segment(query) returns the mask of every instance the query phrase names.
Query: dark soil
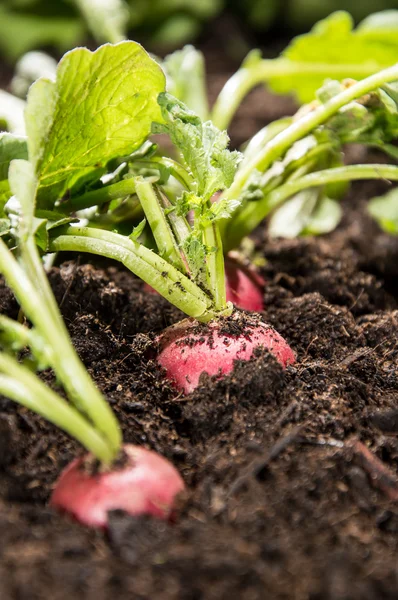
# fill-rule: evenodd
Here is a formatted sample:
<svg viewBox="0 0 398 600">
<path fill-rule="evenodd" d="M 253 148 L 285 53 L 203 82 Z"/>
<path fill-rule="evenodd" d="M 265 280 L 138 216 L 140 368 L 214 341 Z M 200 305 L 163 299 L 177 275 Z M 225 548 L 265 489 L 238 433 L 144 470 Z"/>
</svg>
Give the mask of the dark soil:
<svg viewBox="0 0 398 600">
<path fill-rule="evenodd" d="M 75 345 L 87 368 L 118 414 L 126 441 L 144 445 L 166 455 L 179 468 L 189 491 L 181 501 L 175 525 L 112 513 L 109 534 L 88 530 L 51 511 L 46 505 L 53 485 L 62 468 L 81 450 L 77 444 L 35 415 L 5 399 L 0 400 L 0 600 L 221 600 L 225 599 L 260 600 L 395 600 L 398 596 L 398 241 L 381 233 L 365 214 L 365 199 L 384 187 L 366 184 L 356 186 L 345 204 L 345 218 L 338 231 L 321 240 L 270 241 L 259 231 L 257 248 L 268 260 L 264 273 L 267 280 L 265 319 L 284 335 L 297 353 L 297 364 L 285 371 L 264 351 L 247 363 L 238 363 L 233 374 L 220 381 L 208 380 L 189 397 L 177 396 L 150 359 L 155 334 L 182 316 L 162 298 L 143 291 L 140 281 L 117 266 L 86 264 L 85 257 L 52 270 L 51 280 Z M 286 106 L 257 91 L 245 109 L 252 112 L 251 123 L 244 119 L 248 132 L 286 110 Z M 0 288 L 0 310 L 14 317 L 19 310 L 9 291 Z M 242 139 L 233 128 L 235 144 Z"/>
</svg>

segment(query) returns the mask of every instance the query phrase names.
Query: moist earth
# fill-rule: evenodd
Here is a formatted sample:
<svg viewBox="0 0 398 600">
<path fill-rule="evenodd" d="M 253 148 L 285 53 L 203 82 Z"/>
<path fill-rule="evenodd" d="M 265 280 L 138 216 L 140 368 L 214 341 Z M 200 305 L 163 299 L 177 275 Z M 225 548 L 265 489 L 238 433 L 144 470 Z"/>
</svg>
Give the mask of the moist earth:
<svg viewBox="0 0 398 600">
<path fill-rule="evenodd" d="M 82 256 L 77 260 L 67 260 L 51 271 L 51 282 L 74 343 L 84 363 L 119 417 L 125 441 L 153 449 L 170 459 L 183 475 L 188 490 L 179 502 L 175 522 L 169 523 L 112 512 L 108 534 L 81 527 L 46 506 L 53 485 L 62 468 L 82 450 L 76 443 L 34 414 L 4 398 L 0 399 L 0 600 L 109 600 L 113 599 L 162 600 L 284 599 L 303 600 L 396 600 L 398 591 L 398 240 L 383 234 L 366 214 L 366 199 L 386 189 L 386 185 L 365 183 L 354 186 L 344 205 L 344 219 L 337 231 L 321 239 L 269 240 L 263 228 L 255 233 L 256 252 L 267 260 L 262 272 L 267 282 L 263 317 L 284 336 L 297 354 L 297 363 L 283 370 L 268 352 L 258 352 L 249 363 L 237 363 L 232 374 L 219 381 L 203 377 L 201 387 L 186 397 L 177 394 L 154 363 L 156 334 L 183 316 L 160 297 L 144 291 L 141 281 L 115 264 Z M 261 91 L 247 101 L 257 119 L 250 124 L 241 114 L 233 131 L 235 144 L 288 107 Z M 0 311 L 15 318 L 19 309 L 10 292 L 0 283 Z M 236 128 L 243 117 L 247 131 L 240 135 Z M 50 384 L 56 385 L 50 373 L 41 374 Z"/>
</svg>

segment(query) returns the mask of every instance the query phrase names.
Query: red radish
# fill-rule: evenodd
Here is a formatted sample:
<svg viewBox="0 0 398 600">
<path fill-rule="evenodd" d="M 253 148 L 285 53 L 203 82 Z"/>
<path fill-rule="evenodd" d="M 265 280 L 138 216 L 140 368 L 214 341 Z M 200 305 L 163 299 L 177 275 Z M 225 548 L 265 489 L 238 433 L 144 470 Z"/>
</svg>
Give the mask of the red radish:
<svg viewBox="0 0 398 600">
<path fill-rule="evenodd" d="M 263 293 L 265 281 L 253 268 L 243 265 L 241 262 L 230 256 L 225 256 L 225 263 L 226 287 L 226 296 L 227 300 L 233 303 L 237 307 L 246 310 L 256 312 L 264 310 Z"/>
<path fill-rule="evenodd" d="M 261 321 L 258 316 L 235 313 L 232 317 L 220 319 L 204 325 L 188 318 L 166 329 L 158 338 L 160 349 L 157 360 L 160 365 L 166 370 L 167 375 L 177 388 L 187 394 L 194 390 L 198 386 L 200 374 L 206 371 L 210 376 L 226 374 L 232 371 L 235 360 L 249 360 L 252 356 L 254 349 L 261 346 L 269 350 L 283 367 L 295 363 L 295 355 L 285 340 L 269 325 Z"/>
<path fill-rule="evenodd" d="M 253 268 L 243 265 L 241 262 L 230 256 L 225 256 L 225 263 L 226 291 L 226 299 L 231 302 L 238 308 L 245 310 L 256 312 L 264 310 L 263 293 L 265 281 Z M 146 292 L 156 294 L 158 293 L 149 285 L 145 283 L 143 287 Z"/>
<path fill-rule="evenodd" d="M 131 515 L 151 515 L 165 520 L 171 516 L 175 498 L 184 488 L 184 483 L 174 466 L 161 456 L 154 452 L 138 446 L 128 444 L 123 446 L 125 461 L 121 467 L 109 471 L 93 473 L 94 458 L 90 454 L 75 460 L 63 471 L 57 483 L 50 500 L 50 505 L 68 513 L 81 523 L 88 526 L 106 528 L 108 524 L 108 510 L 123 510 Z"/>
</svg>

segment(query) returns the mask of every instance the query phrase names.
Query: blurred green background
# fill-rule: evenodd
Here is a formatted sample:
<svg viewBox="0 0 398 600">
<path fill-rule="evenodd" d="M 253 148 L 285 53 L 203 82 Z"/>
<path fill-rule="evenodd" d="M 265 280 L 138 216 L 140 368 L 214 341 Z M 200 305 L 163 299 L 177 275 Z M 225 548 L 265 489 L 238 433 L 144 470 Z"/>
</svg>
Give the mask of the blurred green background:
<svg viewBox="0 0 398 600">
<path fill-rule="evenodd" d="M 398 7 L 398 0 L 0 0 L 0 52 L 9 62 L 13 62 L 27 50 L 52 48 L 61 53 L 81 43 L 93 44 L 109 41 L 114 42 L 126 36 L 145 43 L 146 47 L 158 51 L 169 51 L 188 42 L 195 42 L 199 36 L 214 35 L 224 36 L 226 22 L 228 31 L 239 32 L 240 46 L 257 44 L 264 45 L 271 38 L 281 34 L 288 36 L 292 34 L 309 30 L 315 22 L 336 10 L 343 9 L 351 13 L 357 22 L 370 13 Z"/>
</svg>

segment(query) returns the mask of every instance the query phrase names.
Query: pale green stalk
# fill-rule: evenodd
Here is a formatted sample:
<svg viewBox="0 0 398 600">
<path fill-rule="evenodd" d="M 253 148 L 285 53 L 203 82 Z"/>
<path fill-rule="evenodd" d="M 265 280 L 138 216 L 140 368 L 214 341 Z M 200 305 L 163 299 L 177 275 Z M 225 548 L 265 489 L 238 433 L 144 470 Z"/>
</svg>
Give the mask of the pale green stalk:
<svg viewBox="0 0 398 600">
<path fill-rule="evenodd" d="M 358 79 L 372 75 L 375 70 L 371 63 L 347 65 L 314 63 L 306 62 L 293 62 L 284 58 L 264 59 L 254 64 L 243 65 L 226 83 L 220 93 L 212 110 L 211 119 L 215 126 L 222 130 L 228 128 L 235 113 L 244 98 L 254 87 L 268 82 L 273 79 L 278 80 L 288 79 L 299 74 L 303 77 L 324 74 L 324 78 L 343 79 L 348 77 Z"/>
<path fill-rule="evenodd" d="M 83 195 L 70 198 L 68 201 L 60 203 L 59 209 L 66 213 L 77 211 L 92 207 L 92 206 L 101 205 L 116 199 L 123 198 L 135 194 L 135 184 L 133 178 L 128 178 L 113 184 L 109 185 L 87 192 Z"/>
<path fill-rule="evenodd" d="M 113 454 L 107 442 L 102 436 L 83 416 L 40 380 L 28 369 L 19 364 L 17 360 L 5 354 L 0 352 L 0 394 L 5 396 L 32 410 L 68 433 L 101 460 L 106 463 L 112 462 Z"/>
<path fill-rule="evenodd" d="M 108 461 L 112 460 L 119 450 L 121 443 L 121 433 L 116 419 L 111 409 L 98 390 L 87 373 L 71 343 L 64 323 L 60 315 L 56 319 L 53 307 L 51 310 L 46 301 L 52 292 L 43 292 L 44 277 L 36 277 L 32 279 L 39 287 L 37 289 L 2 241 L 0 239 L 0 271 L 4 276 L 8 285 L 13 291 L 24 312 L 40 333 L 44 340 L 53 350 L 51 357 L 51 365 L 63 384 L 70 398 L 82 412 L 90 418 L 104 438 L 104 443 L 108 444 Z M 31 265 L 37 275 L 43 268 L 38 266 L 34 258 L 37 252 L 37 247 L 32 249 L 32 262 L 27 261 L 26 251 L 24 259 L 27 266 Z"/>
<path fill-rule="evenodd" d="M 266 217 L 286 200 L 292 196 L 308 188 L 346 181 L 380 179 L 398 181 L 398 167 L 393 165 L 373 164 L 360 164 L 327 169 L 311 173 L 290 181 L 267 194 L 263 200 L 249 204 L 240 212 L 235 221 L 233 230 L 227 232 L 227 251 L 237 246 L 244 235 L 249 233 Z"/>
<path fill-rule="evenodd" d="M 60 234 L 54 236 L 50 242 L 50 251 L 69 251 L 86 252 L 110 258 L 122 263 L 130 270 L 157 291 L 178 308 L 190 316 L 205 322 L 214 318 L 216 314 L 212 307 L 212 301 L 196 284 L 159 256 L 141 244 L 120 234 L 93 228 L 75 227 L 68 227 Z"/>
<path fill-rule="evenodd" d="M 26 347 L 30 347 L 33 355 L 37 357 L 41 357 L 45 360 L 46 364 L 51 364 L 52 348 L 49 347 L 35 329 L 31 329 L 12 319 L 11 319 L 4 315 L 0 315 L 0 341 L 5 336 L 9 340 L 15 340 L 17 349 L 20 349 Z"/>
<path fill-rule="evenodd" d="M 354 100 L 387 83 L 398 79 L 398 64 L 354 84 L 338 94 L 322 105 L 293 123 L 269 141 L 265 147 L 243 165 L 238 171 L 232 186 L 223 194 L 226 199 L 235 199 L 239 197 L 251 175 L 255 171 L 265 172 L 275 160 L 279 158 L 297 141 L 301 139 L 312 131 L 326 122 L 344 106 Z M 228 222 L 225 235 L 227 250 L 232 248 L 238 243 L 262 221 L 251 216 L 256 213 L 256 202 L 243 204 L 234 214 Z M 245 220 L 240 216 L 244 214 Z"/>
<path fill-rule="evenodd" d="M 222 241 L 219 228 L 217 223 L 212 223 L 203 230 L 203 241 L 205 245 L 209 250 L 206 256 L 206 260 L 207 282 L 214 299 L 214 306 L 217 311 L 224 311 L 227 307 L 226 293 L 225 272 L 223 249 Z"/>
<path fill-rule="evenodd" d="M 155 191 L 151 183 L 139 177 L 135 178 L 136 192 L 139 198 L 142 208 L 155 240 L 160 256 L 182 272 L 186 274 L 186 267 L 182 259 L 181 254 L 163 209 Z"/>
<path fill-rule="evenodd" d="M 245 163 L 244 168 L 239 169 L 232 185 L 223 196 L 229 199 L 238 197 L 243 187 L 254 170 L 263 172 L 295 142 L 307 135 L 313 130 L 323 124 L 340 110 L 343 106 L 385 84 L 398 79 L 398 64 L 397 64 L 352 85 L 295 122 L 278 134 L 255 156 L 249 161 Z"/>
</svg>

